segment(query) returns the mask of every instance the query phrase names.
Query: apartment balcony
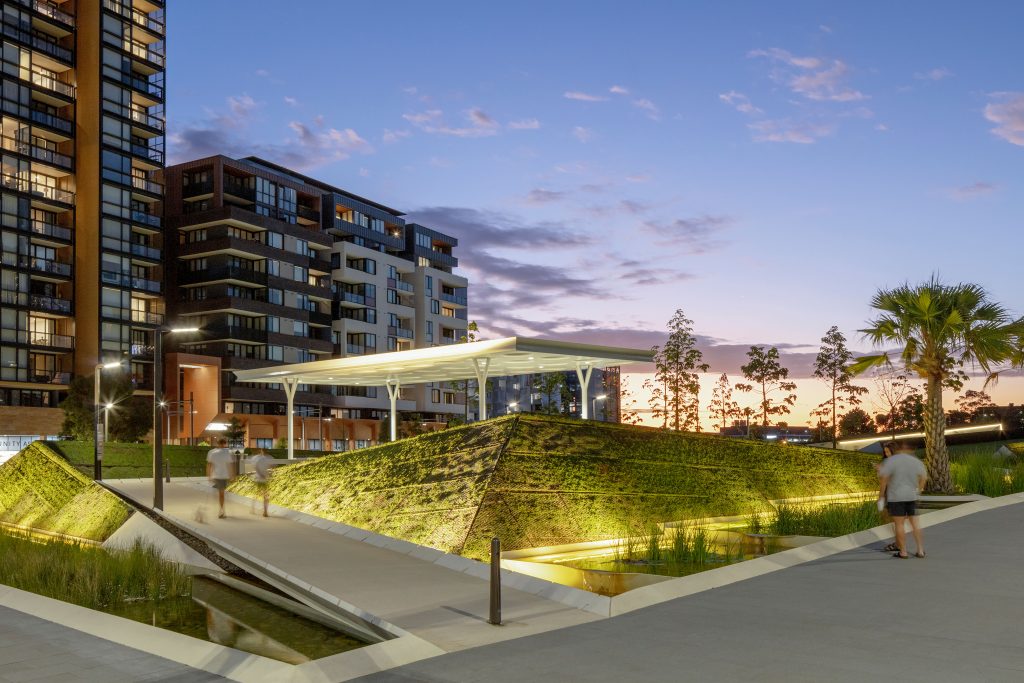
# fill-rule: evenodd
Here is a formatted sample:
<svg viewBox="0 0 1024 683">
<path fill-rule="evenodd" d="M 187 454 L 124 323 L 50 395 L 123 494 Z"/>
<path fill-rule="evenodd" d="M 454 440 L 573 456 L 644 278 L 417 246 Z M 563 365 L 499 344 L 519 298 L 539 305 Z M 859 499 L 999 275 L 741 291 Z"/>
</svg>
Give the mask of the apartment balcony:
<svg viewBox="0 0 1024 683">
<path fill-rule="evenodd" d="M 14 152 L 58 168 L 69 171 L 73 170 L 73 162 L 71 157 L 35 144 L 6 136 L 0 136 L 0 147 L 5 150 Z"/>
<path fill-rule="evenodd" d="M 5 20 L 2 25 L 2 30 L 4 35 L 29 46 L 33 50 L 69 65 L 73 65 L 73 54 L 72 50 L 57 44 L 51 36 L 36 30 L 26 30 L 10 23 Z"/>
<path fill-rule="evenodd" d="M 137 157 L 156 165 L 163 166 L 165 159 L 164 151 L 150 146 L 136 143 L 131 143 L 130 148 L 131 153 Z"/>
<path fill-rule="evenodd" d="M 72 85 L 59 80 L 56 76 L 49 73 L 33 69 L 30 76 L 32 84 L 53 93 L 60 95 L 65 98 L 73 100 L 76 94 L 76 88 Z"/>
<path fill-rule="evenodd" d="M 255 188 L 247 186 L 239 182 L 229 180 L 230 176 L 224 176 L 223 193 L 248 202 L 255 202 Z"/>
<path fill-rule="evenodd" d="M 131 212 L 131 221 L 159 230 L 162 226 L 162 216 L 151 214 L 141 211 L 133 210 Z"/>
<path fill-rule="evenodd" d="M 459 343 L 460 339 L 456 337 L 444 336 L 443 335 L 438 338 L 441 345 L 447 345 Z"/>
<path fill-rule="evenodd" d="M 130 246 L 130 252 L 132 255 L 151 260 L 161 261 L 161 250 L 147 245 L 136 243 L 132 243 Z"/>
<path fill-rule="evenodd" d="M 247 342 L 252 342 L 266 344 L 268 339 L 268 332 L 263 329 L 258 329 L 234 325 L 215 325 L 203 329 L 204 337 L 207 341 L 228 341 L 233 340 Z"/>
<path fill-rule="evenodd" d="M 33 294 L 29 295 L 28 305 L 35 310 L 70 315 L 73 309 L 72 301 L 55 297 Z"/>
<path fill-rule="evenodd" d="M 104 0 L 103 4 L 104 8 L 112 11 L 124 17 L 129 19 L 135 24 L 151 32 L 155 35 L 160 36 L 164 35 L 165 27 L 163 21 L 146 13 L 132 7 L 130 2 L 126 5 L 116 0 Z"/>
<path fill-rule="evenodd" d="M 165 122 L 163 118 L 150 114 L 144 110 L 133 107 L 128 110 L 129 113 L 128 118 L 133 122 L 157 131 L 162 133 L 165 129 Z"/>
<path fill-rule="evenodd" d="M 133 176 L 132 179 L 132 185 L 133 189 L 162 198 L 164 189 L 164 186 L 160 183 L 143 177 Z"/>
<path fill-rule="evenodd" d="M 30 346 L 59 351 L 70 351 L 74 349 L 76 339 L 72 336 L 41 332 L 29 332 L 28 334 L 28 342 Z"/>
<path fill-rule="evenodd" d="M 52 4 L 41 0 L 32 0 L 32 8 L 41 15 L 72 28 L 75 26 L 75 17 Z"/>
<path fill-rule="evenodd" d="M 310 207 L 299 205 L 297 207 L 297 217 L 308 220 L 319 224 L 320 216 L 320 211 Z"/>
<path fill-rule="evenodd" d="M 149 359 L 153 358 L 155 349 L 153 344 L 146 342 L 135 342 L 130 345 L 130 355 L 133 360 L 140 359 Z"/>
<path fill-rule="evenodd" d="M 14 377 L 2 376 L 0 379 L 11 379 L 40 384 L 69 385 L 71 378 L 71 373 L 59 371 L 37 371 L 31 370 L 18 371 Z"/>
<path fill-rule="evenodd" d="M 309 256 L 309 268 L 312 270 L 316 270 L 322 272 L 331 272 L 333 269 L 329 260 L 318 256 Z"/>
<path fill-rule="evenodd" d="M 443 301 L 462 306 L 467 306 L 467 297 L 463 295 L 450 294 L 442 292 L 438 297 Z"/>
<path fill-rule="evenodd" d="M 161 290 L 161 283 L 157 281 L 125 274 L 121 274 L 110 271 L 101 271 L 101 281 L 105 284 L 128 288 L 159 294 Z"/>
<path fill-rule="evenodd" d="M 405 339 L 414 339 L 414 333 L 412 329 L 401 327 L 389 326 L 387 335 Z"/>
<path fill-rule="evenodd" d="M 162 102 L 164 98 L 165 92 L 161 83 L 152 82 L 147 78 L 136 76 L 130 73 L 126 73 L 122 71 L 104 67 L 104 75 L 118 81 L 122 84 L 157 102 Z"/>
<path fill-rule="evenodd" d="M 7 174 L 0 174 L 0 186 L 12 190 L 28 193 L 40 198 L 63 204 L 74 205 L 74 193 L 38 183 L 32 182 L 29 178 Z"/>
<path fill-rule="evenodd" d="M 309 323 L 316 325 L 330 326 L 333 321 L 331 314 L 318 311 L 309 311 Z"/>
<path fill-rule="evenodd" d="M 183 186 L 182 191 L 183 198 L 188 199 L 195 197 L 201 197 L 213 194 L 213 180 L 204 181 L 204 182 L 192 183 Z"/>
<path fill-rule="evenodd" d="M 399 279 L 387 278 L 387 284 L 388 288 L 395 289 L 409 293 L 414 293 L 414 286 L 410 283 Z"/>
<path fill-rule="evenodd" d="M 345 348 L 347 355 L 367 355 L 376 353 L 376 348 L 368 346 L 351 344 L 346 344 Z"/>
<path fill-rule="evenodd" d="M 211 283 L 225 281 L 225 282 L 236 281 L 242 284 L 255 284 L 263 287 L 267 287 L 267 274 L 253 269 L 235 266 L 216 266 L 191 272 L 184 272 L 179 275 L 179 284 Z"/>
<path fill-rule="evenodd" d="M 71 241 L 73 233 L 71 229 L 45 222 L 36 220 L 31 220 L 31 229 L 32 233 L 65 241 Z"/>
<path fill-rule="evenodd" d="M 149 325 L 162 325 L 165 320 L 164 314 L 138 310 L 131 310 L 130 316 L 131 322 Z"/>
<path fill-rule="evenodd" d="M 122 44 L 122 48 L 133 56 L 146 61 L 160 69 L 164 68 L 165 60 L 162 48 L 155 49 L 144 43 L 135 41 L 124 40 Z"/>
<path fill-rule="evenodd" d="M 58 276 L 62 278 L 70 278 L 72 273 L 72 264 L 58 261 L 39 258 L 27 258 L 27 264 L 29 269 L 41 273 Z"/>
<path fill-rule="evenodd" d="M 31 122 L 49 127 L 70 136 L 74 133 L 74 122 L 64 117 L 33 109 L 30 113 Z"/>
<path fill-rule="evenodd" d="M 338 300 L 343 303 L 349 303 L 364 306 L 371 305 L 367 303 L 367 297 L 362 294 L 358 294 L 350 292 L 341 292 L 338 296 Z"/>
</svg>

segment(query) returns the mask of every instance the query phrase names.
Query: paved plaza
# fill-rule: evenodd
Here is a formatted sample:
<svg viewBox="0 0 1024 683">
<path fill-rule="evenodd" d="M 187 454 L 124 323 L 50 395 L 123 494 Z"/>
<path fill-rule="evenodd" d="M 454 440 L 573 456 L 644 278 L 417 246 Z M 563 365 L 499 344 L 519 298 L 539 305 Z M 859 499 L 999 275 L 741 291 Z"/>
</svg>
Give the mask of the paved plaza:
<svg viewBox="0 0 1024 683">
<path fill-rule="evenodd" d="M 1024 681 L 1024 547 L 1021 543 L 1024 504 L 1018 503 L 958 518 L 926 529 L 927 558 L 895 559 L 873 547 L 861 548 L 594 623 L 437 657 L 360 679 L 367 682 L 450 681 L 579 681 L 584 683 L 687 680 L 832 681 L 898 680 L 903 681 Z"/>
</svg>

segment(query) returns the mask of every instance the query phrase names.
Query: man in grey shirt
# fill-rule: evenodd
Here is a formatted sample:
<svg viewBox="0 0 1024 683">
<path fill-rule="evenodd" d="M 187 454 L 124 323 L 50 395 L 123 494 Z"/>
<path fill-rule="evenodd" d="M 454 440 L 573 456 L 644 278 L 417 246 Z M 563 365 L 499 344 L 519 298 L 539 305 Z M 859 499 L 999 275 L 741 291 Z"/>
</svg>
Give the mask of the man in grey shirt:
<svg viewBox="0 0 1024 683">
<path fill-rule="evenodd" d="M 879 468 L 880 486 L 880 499 L 886 501 L 888 511 L 893 520 L 895 536 L 898 552 L 893 556 L 903 559 L 908 557 L 905 541 L 905 521 L 909 518 L 917 550 L 914 556 L 924 558 L 925 554 L 921 533 L 916 514 L 918 496 L 927 479 L 927 472 L 923 463 L 914 454 L 914 449 L 905 441 L 897 444 L 895 454 L 886 459 Z"/>
</svg>

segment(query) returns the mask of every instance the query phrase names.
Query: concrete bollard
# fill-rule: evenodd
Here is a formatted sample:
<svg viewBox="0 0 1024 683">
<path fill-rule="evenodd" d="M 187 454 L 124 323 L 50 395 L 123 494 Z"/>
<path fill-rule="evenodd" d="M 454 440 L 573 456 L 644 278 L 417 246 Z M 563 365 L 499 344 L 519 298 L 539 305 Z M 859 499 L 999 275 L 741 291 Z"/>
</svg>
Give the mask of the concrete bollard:
<svg viewBox="0 0 1024 683">
<path fill-rule="evenodd" d="M 500 538 L 494 537 L 491 542 L 490 557 L 490 610 L 489 623 L 493 625 L 501 625 L 501 588 L 500 565 Z"/>
</svg>

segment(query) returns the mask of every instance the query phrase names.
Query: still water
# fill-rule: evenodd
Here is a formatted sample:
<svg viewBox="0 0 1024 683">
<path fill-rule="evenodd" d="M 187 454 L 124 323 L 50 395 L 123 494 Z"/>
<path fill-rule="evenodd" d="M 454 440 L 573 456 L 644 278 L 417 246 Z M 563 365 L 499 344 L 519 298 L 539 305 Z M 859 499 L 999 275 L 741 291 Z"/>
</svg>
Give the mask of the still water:
<svg viewBox="0 0 1024 683">
<path fill-rule="evenodd" d="M 121 604 L 104 610 L 112 614 L 239 650 L 293 664 L 299 664 L 367 645 L 345 634 L 205 578 L 194 577 L 192 596 L 162 601 L 158 603 L 146 602 Z"/>
</svg>

